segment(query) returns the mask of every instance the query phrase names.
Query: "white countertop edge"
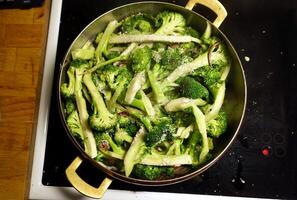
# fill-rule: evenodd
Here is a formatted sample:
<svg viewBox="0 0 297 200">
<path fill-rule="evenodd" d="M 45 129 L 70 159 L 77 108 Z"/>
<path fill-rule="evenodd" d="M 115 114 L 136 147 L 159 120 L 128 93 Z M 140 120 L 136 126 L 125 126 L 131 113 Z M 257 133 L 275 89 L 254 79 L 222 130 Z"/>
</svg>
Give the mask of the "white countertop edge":
<svg viewBox="0 0 297 200">
<path fill-rule="evenodd" d="M 212 195 L 208 195 L 186 194 L 177 193 L 155 192 L 142 192 L 124 191 L 108 189 L 104 196 L 101 200 L 147 200 L 145 199 L 154 200 L 173 200 L 179 198 L 185 200 L 200 200 L 204 199 L 211 200 L 215 200 L 219 199 L 226 200 L 224 199 L 233 200 L 237 200 L 235 199 L 244 200 L 250 200 L 254 198 L 240 197 L 218 196 Z M 40 186 L 35 190 L 36 192 L 33 196 L 32 200 L 42 199 L 47 200 L 53 199 L 58 200 L 72 199 L 81 200 L 91 200 L 91 199 L 77 192 L 74 188 L 68 187 L 60 187 L 44 186 Z"/>
</svg>

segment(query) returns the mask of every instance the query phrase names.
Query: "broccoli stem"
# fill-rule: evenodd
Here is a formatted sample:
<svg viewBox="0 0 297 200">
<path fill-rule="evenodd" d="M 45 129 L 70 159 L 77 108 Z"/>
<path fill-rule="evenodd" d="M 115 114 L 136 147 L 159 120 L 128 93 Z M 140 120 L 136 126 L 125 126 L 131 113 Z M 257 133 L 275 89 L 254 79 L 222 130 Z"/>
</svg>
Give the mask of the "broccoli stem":
<svg viewBox="0 0 297 200">
<path fill-rule="evenodd" d="M 95 55 L 97 63 L 97 64 L 103 61 L 104 60 L 102 54 L 102 53 L 106 53 L 107 49 L 107 46 L 109 42 L 111 35 L 116 29 L 119 25 L 120 27 L 120 23 L 119 23 L 115 20 L 113 21 L 111 21 L 107 26 L 103 34 L 95 51 Z"/>
<path fill-rule="evenodd" d="M 136 42 L 140 43 L 155 42 L 160 42 L 177 43 L 181 43 L 194 42 L 200 44 L 201 44 L 201 40 L 191 36 L 180 36 L 162 35 L 152 34 L 148 35 L 144 34 L 134 35 L 121 34 L 123 35 L 115 35 L 110 38 L 110 43 L 112 44 L 131 43 Z"/>
<path fill-rule="evenodd" d="M 137 164 L 141 158 L 145 148 L 145 144 L 144 140 L 145 130 L 142 126 L 134 138 L 124 158 L 124 163 L 125 175 L 128 177 L 131 173 L 135 164 Z"/>
<path fill-rule="evenodd" d="M 97 114 L 103 118 L 106 116 L 112 115 L 108 110 L 106 107 L 104 100 L 101 94 L 100 94 L 92 80 L 92 77 L 90 73 L 86 73 L 83 78 L 84 83 L 88 89 L 92 98 L 93 102 L 94 105 L 96 109 L 95 110 L 95 114 Z"/>
<path fill-rule="evenodd" d="M 211 36 L 212 29 L 210 28 L 212 28 L 210 23 L 208 22 L 207 21 L 207 25 L 205 30 L 202 36 L 201 37 L 201 38 L 203 41 L 208 40 Z"/>
<path fill-rule="evenodd" d="M 87 109 L 86 102 L 83 96 L 82 91 L 82 73 L 83 73 L 85 69 L 83 68 L 79 68 L 75 70 L 76 79 L 75 84 L 75 97 L 79 114 L 79 116 L 83 130 L 83 135 L 84 135 L 83 139 L 85 147 L 85 151 L 90 157 L 95 158 L 97 155 L 97 149 L 95 140 L 91 129 L 89 126 L 88 121 L 89 115 Z"/>
<path fill-rule="evenodd" d="M 154 94 L 155 95 L 155 99 L 157 103 L 163 103 L 166 99 L 166 98 L 163 91 L 162 92 L 162 88 L 156 77 L 156 74 L 149 70 L 148 71 L 148 76 L 150 83 L 151 86 Z"/>
<path fill-rule="evenodd" d="M 126 60 L 127 58 L 127 56 L 119 56 L 115 58 L 113 58 L 104 62 L 102 62 L 96 65 L 90 69 L 85 72 L 86 73 L 91 73 L 95 71 L 101 67 L 105 66 L 106 65 L 113 64 L 111 63 L 117 62 L 122 60 Z"/>
<path fill-rule="evenodd" d="M 136 48 L 138 44 L 136 43 L 131 43 L 121 54 L 121 56 L 128 56 L 133 50 L 134 49 Z"/>
<path fill-rule="evenodd" d="M 218 114 L 223 104 L 225 95 L 226 88 L 225 86 L 225 82 L 223 82 L 218 90 L 217 94 L 215 98 L 214 104 L 211 106 L 211 110 L 210 112 L 206 114 L 206 121 L 209 121 L 215 118 Z"/>
<path fill-rule="evenodd" d="M 115 111 L 116 103 L 117 100 L 121 94 L 124 89 L 125 83 L 125 81 L 121 81 L 117 88 L 116 89 L 110 101 L 109 106 L 111 111 L 113 112 Z"/>
<path fill-rule="evenodd" d="M 144 106 L 146 111 L 149 116 L 154 116 L 156 114 L 154 109 L 150 100 L 143 91 L 144 90 L 140 90 L 141 100 L 142 98 L 143 104 Z"/>
<path fill-rule="evenodd" d="M 76 68 L 70 67 L 69 68 L 67 71 L 68 78 L 69 80 L 69 84 L 65 83 L 64 82 L 61 86 L 61 93 L 65 98 L 69 98 L 73 97 L 74 92 L 75 88 L 75 77 L 74 73 L 75 69 Z"/>
<path fill-rule="evenodd" d="M 208 65 L 208 54 L 207 52 L 200 55 L 194 60 L 191 62 L 183 64 L 179 66 L 167 77 L 165 79 L 163 82 L 163 87 L 165 87 L 171 84 L 177 80 L 178 79 L 187 75 L 197 69 L 204 66 Z"/>
<path fill-rule="evenodd" d="M 131 104 L 135 97 L 137 92 L 140 90 L 145 81 L 145 71 L 143 71 L 138 73 L 133 77 L 133 78 L 130 83 L 126 93 L 125 100 L 128 104 Z"/>
<path fill-rule="evenodd" d="M 199 161 L 200 163 L 204 162 L 207 155 L 209 151 L 208 141 L 206 127 L 206 122 L 204 114 L 202 112 L 197 106 L 193 105 L 192 107 L 198 129 L 202 137 L 202 148 L 199 157 Z"/>
<path fill-rule="evenodd" d="M 135 109 L 128 107 L 127 108 L 127 112 L 134 117 L 140 120 L 144 125 L 149 132 L 152 128 L 151 122 L 150 122 L 149 118 L 145 117 L 142 112 L 136 109 Z"/>
<path fill-rule="evenodd" d="M 141 161 L 140 160 L 140 164 L 148 165 L 161 166 L 175 166 L 186 165 L 190 165 L 194 162 L 193 161 L 191 156 L 187 154 L 175 155 L 164 155 L 155 153 L 153 154 L 148 154 L 144 155 Z"/>
<path fill-rule="evenodd" d="M 191 99 L 183 97 L 177 99 L 175 99 L 168 102 L 164 107 L 167 112 L 171 112 L 183 110 L 192 106 L 193 105 L 202 106 L 206 104 L 207 102 L 199 98 L 197 99 Z"/>
</svg>

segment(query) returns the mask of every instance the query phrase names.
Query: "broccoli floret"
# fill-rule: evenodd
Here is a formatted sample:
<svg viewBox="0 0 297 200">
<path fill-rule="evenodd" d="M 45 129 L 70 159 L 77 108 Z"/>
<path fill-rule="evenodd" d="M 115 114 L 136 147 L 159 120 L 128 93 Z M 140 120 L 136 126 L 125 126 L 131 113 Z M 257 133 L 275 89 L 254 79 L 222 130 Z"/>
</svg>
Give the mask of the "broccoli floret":
<svg viewBox="0 0 297 200">
<path fill-rule="evenodd" d="M 144 115 L 144 113 L 139 110 L 129 107 L 127 107 L 127 112 L 128 112 L 130 116 L 134 117 L 142 122 L 145 127 L 147 130 L 151 130 L 152 129 L 152 125 L 151 121 L 148 117 Z"/>
<path fill-rule="evenodd" d="M 126 18 L 122 21 L 122 31 L 125 33 L 135 34 L 140 33 L 149 33 L 153 31 L 153 28 L 151 24 L 152 18 L 148 15 L 142 14 L 144 13 L 138 13 L 140 14 L 133 15 Z"/>
<path fill-rule="evenodd" d="M 118 128 L 117 127 L 117 131 L 115 133 L 114 139 L 117 143 L 117 144 L 121 145 L 125 142 L 131 143 L 133 141 L 133 137 L 130 136 L 124 129 Z"/>
<path fill-rule="evenodd" d="M 187 76 L 180 81 L 179 91 L 181 95 L 181 96 L 193 99 L 201 98 L 207 101 L 209 100 L 209 93 L 207 89 L 200 83 L 193 78 Z"/>
<path fill-rule="evenodd" d="M 75 77 L 74 73 L 75 69 L 74 67 L 70 66 L 68 70 L 67 71 L 67 72 L 69 83 L 63 83 L 61 86 L 61 93 L 64 98 L 73 98 L 74 94 L 75 84 Z"/>
<path fill-rule="evenodd" d="M 215 86 L 215 84 L 219 82 L 222 74 L 222 68 L 224 67 L 217 65 L 213 65 L 212 67 L 206 66 L 199 68 L 193 72 L 193 75 L 202 78 L 203 81 L 206 86 L 210 89 L 211 89 L 212 93 L 216 92 L 213 90 Z"/>
<path fill-rule="evenodd" d="M 135 72 L 133 73 L 138 73 L 145 70 L 146 68 L 150 66 L 151 61 L 152 57 L 152 50 L 147 46 L 142 47 L 144 48 L 138 48 L 133 51 L 131 56 L 132 58 L 132 70 Z"/>
<path fill-rule="evenodd" d="M 130 82 L 132 78 L 132 77 L 131 73 L 126 69 L 128 68 L 123 68 L 119 70 L 115 80 L 113 84 L 116 86 L 115 92 L 114 92 L 110 102 L 109 104 L 110 110 L 114 111 L 115 110 L 116 102 L 118 99 Z"/>
<path fill-rule="evenodd" d="M 132 174 L 137 178 L 149 180 L 155 180 L 159 179 L 164 176 L 165 177 L 173 177 L 174 175 L 174 169 L 173 167 L 169 167 L 151 166 L 139 164 L 136 164 L 134 167 Z"/>
<path fill-rule="evenodd" d="M 134 137 L 140 128 L 140 125 L 137 123 L 138 122 L 128 117 L 121 117 L 120 116 L 119 121 L 120 128 L 124 129 L 131 137 Z"/>
<path fill-rule="evenodd" d="M 212 137 L 217 138 L 225 132 L 227 128 L 227 115 L 224 111 L 220 111 L 217 117 L 216 118 L 209 121 L 208 120 L 207 127 L 207 133 Z"/>
<path fill-rule="evenodd" d="M 82 126 L 80 122 L 79 116 L 77 111 L 75 110 L 67 117 L 66 121 L 70 131 L 73 136 L 77 138 L 81 141 L 83 141 L 84 138 Z"/>
<path fill-rule="evenodd" d="M 96 135 L 96 142 L 99 150 L 103 152 L 105 154 L 114 158 L 120 159 L 124 159 L 123 158 L 125 154 L 125 151 L 118 145 L 114 142 L 112 138 L 108 133 L 109 132 L 104 132 Z"/>
<path fill-rule="evenodd" d="M 185 29 L 185 33 L 183 34 L 188 35 L 189 35 L 196 38 L 200 38 L 200 33 L 196 30 L 191 27 L 186 27 Z"/>
<path fill-rule="evenodd" d="M 107 129 L 112 128 L 116 123 L 116 116 L 110 113 L 106 107 L 105 103 L 101 95 L 97 89 L 93 81 L 92 82 L 92 77 L 90 73 L 86 73 L 83 78 L 84 83 L 88 89 L 93 101 L 93 114 L 89 119 L 90 126 L 95 130 L 99 131 L 103 131 Z"/>
<path fill-rule="evenodd" d="M 156 17 L 156 22 L 155 24 L 158 29 L 157 30 L 155 33 L 155 34 L 164 35 L 180 35 L 184 34 L 185 30 L 186 22 L 185 18 L 179 13 L 175 12 L 166 11 L 159 13 Z"/>
<path fill-rule="evenodd" d="M 151 130 L 146 134 L 144 140 L 147 146 L 151 147 L 165 140 L 172 140 L 173 135 L 176 131 L 176 127 L 171 121 L 166 119 L 164 120 L 161 118 L 159 122 L 153 126 Z"/>
<path fill-rule="evenodd" d="M 71 99 L 67 99 L 66 101 L 65 108 L 66 114 L 69 115 L 76 109 L 76 107 L 74 103 Z"/>
</svg>

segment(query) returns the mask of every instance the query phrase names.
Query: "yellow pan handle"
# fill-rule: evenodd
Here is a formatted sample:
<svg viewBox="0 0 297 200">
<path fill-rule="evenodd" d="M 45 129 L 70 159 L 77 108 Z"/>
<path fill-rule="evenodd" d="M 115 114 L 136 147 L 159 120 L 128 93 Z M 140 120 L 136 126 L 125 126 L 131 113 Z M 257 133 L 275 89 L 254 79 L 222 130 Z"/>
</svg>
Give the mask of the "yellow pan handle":
<svg viewBox="0 0 297 200">
<path fill-rule="evenodd" d="M 88 184 L 83 180 L 82 180 L 76 172 L 76 171 L 82 162 L 82 160 L 80 157 L 76 157 L 70 165 L 66 170 L 66 175 L 69 181 L 76 190 L 85 195 L 92 198 L 96 198 L 98 199 L 102 198 L 104 194 L 108 188 L 112 181 L 111 179 L 107 178 L 105 178 L 98 188 L 96 188 Z"/>
<path fill-rule="evenodd" d="M 223 5 L 217 0 L 189 0 L 186 6 L 184 7 L 187 9 L 192 10 L 195 5 L 197 4 L 201 4 L 207 7 L 213 11 L 215 14 L 216 12 L 217 18 L 213 21 L 214 26 L 219 27 L 226 17 L 227 16 L 227 12 Z"/>
</svg>

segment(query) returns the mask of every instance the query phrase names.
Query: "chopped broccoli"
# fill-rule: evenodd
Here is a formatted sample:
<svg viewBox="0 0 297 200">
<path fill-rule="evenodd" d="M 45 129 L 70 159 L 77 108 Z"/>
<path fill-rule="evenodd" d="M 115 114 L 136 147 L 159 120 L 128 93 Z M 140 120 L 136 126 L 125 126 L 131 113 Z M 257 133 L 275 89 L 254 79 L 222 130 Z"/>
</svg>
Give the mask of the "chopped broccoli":
<svg viewBox="0 0 297 200">
<path fill-rule="evenodd" d="M 145 153 L 145 149 L 146 149 L 144 140 L 145 130 L 143 127 L 141 127 L 131 143 L 130 147 L 126 153 L 125 158 L 124 156 L 124 161 L 125 175 L 128 176 L 130 175 L 133 169 L 135 164 L 139 163 L 139 162 L 142 158 L 143 154 Z"/>
<path fill-rule="evenodd" d="M 137 122 L 132 119 L 128 117 L 121 117 L 120 116 L 119 121 L 120 128 L 124 129 L 131 137 L 134 137 L 140 128 L 140 126 Z"/>
<path fill-rule="evenodd" d="M 227 115 L 224 111 L 220 111 L 216 118 L 211 120 L 207 122 L 207 133 L 212 137 L 217 138 L 225 132 L 227 128 Z"/>
<path fill-rule="evenodd" d="M 193 159 L 193 164 L 196 165 L 199 163 L 199 152 L 197 147 L 199 146 L 201 141 L 201 137 L 198 131 L 194 131 L 193 133 L 192 131 L 192 135 L 191 133 L 188 141 L 188 144 L 186 149 L 186 153 L 190 155 Z"/>
<path fill-rule="evenodd" d="M 85 99 L 84 98 L 82 92 L 82 82 L 83 74 L 88 67 L 89 67 L 88 63 L 78 61 L 80 62 L 76 62 L 75 77 L 76 81 L 75 82 L 75 91 L 74 91 L 77 108 L 83 131 L 84 140 L 83 140 L 85 148 L 85 152 L 91 157 L 93 158 L 97 156 L 97 152 L 96 143 L 91 128 L 89 127 L 88 120 L 89 116 Z"/>
<path fill-rule="evenodd" d="M 67 99 L 66 102 L 65 107 L 66 109 L 65 110 L 67 115 L 70 115 L 76 108 L 75 104 L 74 103 L 71 99 Z"/>
<path fill-rule="evenodd" d="M 153 30 L 153 28 L 151 24 L 152 19 L 153 18 L 148 15 L 142 14 L 144 13 L 138 13 L 140 14 L 133 15 L 126 18 L 122 21 L 122 25 L 121 28 L 124 33 L 134 34 L 143 33 L 151 33 Z"/>
<path fill-rule="evenodd" d="M 78 117 L 78 112 L 75 110 L 68 116 L 66 121 L 70 131 L 73 136 L 80 139 L 81 140 L 85 139 L 84 138 L 82 126 L 80 122 L 79 115 Z"/>
<path fill-rule="evenodd" d="M 186 97 L 193 99 L 197 99 L 198 98 L 208 101 L 209 99 L 209 94 L 208 90 L 204 86 L 194 79 L 190 77 L 186 76 L 188 77 L 184 77 L 180 82 L 179 91 L 181 94 L 181 96 Z"/>
<path fill-rule="evenodd" d="M 114 138 L 118 145 L 119 144 L 120 145 L 124 143 L 122 142 L 126 142 L 131 143 L 133 141 L 133 137 L 130 136 L 127 131 L 123 130 L 125 129 L 118 128 L 116 132 L 115 131 L 115 135 Z"/>
<path fill-rule="evenodd" d="M 207 103 L 203 100 L 199 98 L 195 99 L 191 99 L 182 97 L 183 98 L 174 99 L 168 102 L 164 107 L 167 112 L 171 112 L 184 110 L 192 106 L 193 105 L 202 106 L 206 104 Z"/>
<path fill-rule="evenodd" d="M 207 135 L 206 126 L 206 122 L 204 114 L 202 112 L 197 106 L 193 105 L 192 107 L 193 113 L 195 117 L 197 126 L 200 134 L 201 134 L 202 140 L 202 146 L 201 151 L 199 155 L 199 163 L 202 163 L 206 161 L 207 156 L 209 152 L 208 140 Z"/>
<path fill-rule="evenodd" d="M 147 130 L 151 130 L 152 128 L 151 120 L 146 116 L 145 117 L 144 113 L 138 110 L 133 108 L 127 107 L 127 112 L 133 117 L 134 117 L 139 120 L 143 123 Z"/>
<path fill-rule="evenodd" d="M 88 60 L 92 59 L 94 55 L 95 51 L 96 50 L 92 48 L 86 49 L 85 49 L 79 48 L 81 49 L 76 49 L 71 52 L 71 53 L 73 60 L 79 59 Z"/>
<path fill-rule="evenodd" d="M 106 132 L 104 132 L 96 135 L 96 142 L 99 149 L 101 151 L 105 154 L 114 158 L 121 159 L 123 159 L 125 154 L 125 151 L 113 141 L 112 137 Z"/>
<path fill-rule="evenodd" d="M 167 177 L 173 177 L 174 175 L 174 169 L 173 167 L 169 167 L 151 166 L 139 164 L 136 164 L 133 169 L 132 174 L 137 178 L 139 178 L 149 180 L 153 180 L 160 179 L 162 176 Z"/>
<path fill-rule="evenodd" d="M 197 38 L 187 35 L 175 36 L 177 35 L 168 35 L 148 34 L 139 34 L 135 35 L 131 34 L 122 34 L 118 35 L 114 35 L 111 37 L 109 42 L 112 44 L 117 44 L 132 43 L 132 44 L 136 42 L 139 43 L 157 42 L 172 43 L 183 43 L 194 42 L 200 44 L 201 44 L 201 40 Z"/>
<path fill-rule="evenodd" d="M 108 109 L 107 109 L 104 101 L 101 95 L 97 89 L 93 81 L 92 82 L 92 77 L 90 73 L 88 73 L 84 75 L 83 79 L 84 83 L 88 89 L 93 101 L 93 114 L 89 119 L 90 126 L 95 130 L 99 131 L 103 131 L 107 129 L 112 128 L 116 123 L 116 116 L 110 113 Z"/>
<path fill-rule="evenodd" d="M 156 27 L 158 28 L 155 34 L 164 35 L 180 35 L 184 34 L 185 31 L 186 21 L 185 19 L 180 13 L 167 11 L 163 11 L 156 16 Z"/>
<path fill-rule="evenodd" d="M 73 98 L 74 94 L 75 86 L 75 76 L 74 74 L 75 68 L 73 67 L 71 65 L 67 71 L 68 78 L 69 82 L 69 84 L 65 83 L 64 82 L 61 86 L 61 93 L 64 98 Z"/>
<path fill-rule="evenodd" d="M 163 141 L 167 139 L 172 139 L 173 136 L 172 135 L 176 132 L 176 128 L 174 124 L 171 122 L 170 121 L 172 120 L 164 120 L 161 118 L 159 122 L 154 126 L 152 128 L 145 136 L 144 138 L 146 145 L 150 147 Z"/>
<path fill-rule="evenodd" d="M 165 97 L 163 89 L 161 85 L 160 78 L 159 79 L 160 75 L 162 77 L 165 72 L 164 72 L 163 68 L 161 68 L 160 64 L 155 64 L 153 68 L 151 69 L 147 69 L 147 72 L 150 83 L 151 86 L 154 94 L 155 100 L 158 103 L 162 103 L 166 101 L 166 97 Z"/>
<path fill-rule="evenodd" d="M 201 67 L 208 65 L 208 52 L 206 52 L 200 55 L 194 60 L 192 62 L 183 64 L 176 68 L 163 82 L 164 85 L 169 85 L 174 82 L 178 79 L 187 75 L 191 73 L 195 70 Z M 229 57 L 227 56 L 225 47 L 221 44 L 220 44 L 218 48 L 213 50 L 211 54 L 212 65 L 213 64 L 219 65 L 221 66 L 225 66 L 229 64 Z"/>
<path fill-rule="evenodd" d="M 151 62 L 152 56 L 152 50 L 147 46 L 142 47 L 144 48 L 138 48 L 133 51 L 131 56 L 132 58 L 132 70 L 136 73 L 142 72 L 143 71 L 148 67 L 149 67 Z"/>
<path fill-rule="evenodd" d="M 103 34 L 100 38 L 100 40 L 97 47 L 95 51 L 96 63 L 97 64 L 105 60 L 104 59 L 103 54 L 107 54 L 107 48 L 110 38 L 110 37 L 115 30 L 120 26 L 120 23 L 119 23 L 115 20 L 110 22 L 109 23 L 106 28 Z"/>
<path fill-rule="evenodd" d="M 141 88 L 145 82 L 146 78 L 145 75 L 145 71 L 144 71 L 137 73 L 133 78 L 129 84 L 127 91 L 125 95 L 125 102 L 129 104 L 131 104 L 133 101 L 137 93 Z"/>
</svg>

